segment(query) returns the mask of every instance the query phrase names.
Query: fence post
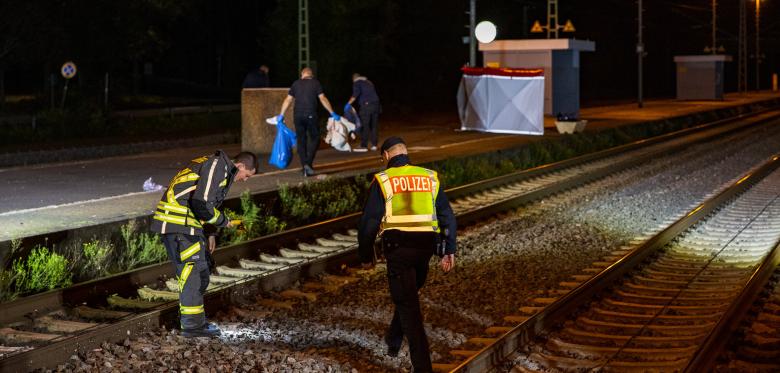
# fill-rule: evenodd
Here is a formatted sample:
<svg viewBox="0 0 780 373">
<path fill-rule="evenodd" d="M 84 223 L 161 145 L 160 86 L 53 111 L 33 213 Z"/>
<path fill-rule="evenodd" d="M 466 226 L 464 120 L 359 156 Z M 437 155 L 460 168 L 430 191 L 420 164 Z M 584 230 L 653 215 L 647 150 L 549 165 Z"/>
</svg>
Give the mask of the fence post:
<svg viewBox="0 0 780 373">
<path fill-rule="evenodd" d="M 56 76 L 54 73 L 50 73 L 49 79 L 50 95 L 50 106 L 51 110 L 54 110 L 55 106 L 55 92 Z"/>
<path fill-rule="evenodd" d="M 5 107 L 6 100 L 4 79 L 5 75 L 5 71 L 3 67 L 1 65 L 0 67 L 0 110 L 3 110 Z"/>
<path fill-rule="evenodd" d="M 108 109 L 109 89 L 109 74 L 107 71 L 105 74 L 104 99 L 104 112 L 108 114 Z"/>
</svg>

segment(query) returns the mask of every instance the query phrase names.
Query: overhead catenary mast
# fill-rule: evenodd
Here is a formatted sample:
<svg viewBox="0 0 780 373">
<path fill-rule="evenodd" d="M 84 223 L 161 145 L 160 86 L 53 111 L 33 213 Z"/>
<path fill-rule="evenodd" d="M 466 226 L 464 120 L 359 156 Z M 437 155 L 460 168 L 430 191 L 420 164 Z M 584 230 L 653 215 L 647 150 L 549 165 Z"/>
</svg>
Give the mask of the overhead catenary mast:
<svg viewBox="0 0 780 373">
<path fill-rule="evenodd" d="M 310 67 L 309 41 L 308 0 L 299 0 L 298 15 L 298 43 L 298 71 L 302 70 L 305 67 Z"/>
<path fill-rule="evenodd" d="M 747 92 L 747 32 L 746 9 L 746 0 L 739 0 L 739 24 L 738 47 L 738 91 L 743 93 Z"/>
</svg>

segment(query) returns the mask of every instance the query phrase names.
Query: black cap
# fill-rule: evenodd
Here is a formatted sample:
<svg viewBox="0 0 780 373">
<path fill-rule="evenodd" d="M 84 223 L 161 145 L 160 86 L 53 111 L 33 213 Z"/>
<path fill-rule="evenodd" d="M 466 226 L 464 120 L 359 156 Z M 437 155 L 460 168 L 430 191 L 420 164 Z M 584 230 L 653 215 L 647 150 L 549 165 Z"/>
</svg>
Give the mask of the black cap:
<svg viewBox="0 0 780 373">
<path fill-rule="evenodd" d="M 400 137 L 394 136 L 393 137 L 387 138 L 383 143 L 381 147 L 381 152 L 383 153 L 394 146 L 400 144 L 404 144 L 405 146 L 405 143 Z"/>
</svg>

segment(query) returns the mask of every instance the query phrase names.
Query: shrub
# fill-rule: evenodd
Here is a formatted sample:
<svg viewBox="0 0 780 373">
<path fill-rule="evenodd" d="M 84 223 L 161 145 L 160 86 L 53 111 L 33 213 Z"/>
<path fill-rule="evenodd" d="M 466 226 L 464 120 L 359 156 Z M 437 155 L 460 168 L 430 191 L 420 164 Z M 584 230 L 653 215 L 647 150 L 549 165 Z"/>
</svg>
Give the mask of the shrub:
<svg viewBox="0 0 780 373">
<path fill-rule="evenodd" d="M 366 186 L 370 183 L 365 176 L 348 179 L 330 179 L 323 181 L 306 183 L 293 187 L 283 184 L 279 186 L 279 195 L 282 212 L 282 216 L 289 218 L 288 223 L 298 225 L 313 221 L 332 218 L 357 211 L 360 207 L 361 196 L 366 192 Z"/>
<path fill-rule="evenodd" d="M 225 242 L 231 244 L 235 244 L 256 238 L 261 236 L 278 232 L 282 230 L 286 227 L 286 223 L 271 214 L 270 208 L 265 210 L 266 215 L 259 214 L 264 210 L 264 206 L 255 204 L 248 189 L 240 196 L 241 214 L 225 208 L 225 213 L 230 220 L 241 220 L 242 224 L 238 227 L 224 228 L 221 233 L 220 242 Z"/>
<path fill-rule="evenodd" d="M 14 289 L 13 284 L 15 277 L 14 271 L 9 267 L 9 261 L 19 249 L 22 243 L 21 239 L 15 239 L 11 241 L 10 252 L 5 257 L 0 268 L 0 301 L 6 301 L 14 299 L 19 293 Z"/>
<path fill-rule="evenodd" d="M 116 266 L 114 272 L 120 272 L 136 268 L 140 266 L 159 262 L 167 258 L 167 252 L 160 239 L 159 235 L 146 232 L 137 232 L 136 222 L 133 221 L 121 227 L 122 242 L 125 246 L 115 262 Z"/>
<path fill-rule="evenodd" d="M 88 280 L 109 274 L 110 258 L 113 251 L 113 244 L 100 240 L 95 239 L 81 245 L 81 251 L 83 254 L 83 259 L 74 267 L 77 279 L 84 280 Z"/>
<path fill-rule="evenodd" d="M 36 246 L 31 252 L 29 256 L 25 259 L 18 259 L 14 261 L 12 268 L 14 279 L 13 279 L 15 290 L 18 294 L 23 294 L 34 293 L 53 289 L 68 286 L 72 283 L 72 275 L 69 269 L 68 260 L 63 256 L 52 251 L 45 247 Z"/>
</svg>

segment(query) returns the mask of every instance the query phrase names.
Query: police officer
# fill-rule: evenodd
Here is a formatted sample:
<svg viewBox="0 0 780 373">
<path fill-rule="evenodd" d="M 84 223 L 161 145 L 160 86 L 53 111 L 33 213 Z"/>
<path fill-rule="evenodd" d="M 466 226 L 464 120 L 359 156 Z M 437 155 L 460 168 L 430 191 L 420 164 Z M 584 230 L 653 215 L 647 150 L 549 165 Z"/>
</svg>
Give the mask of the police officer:
<svg viewBox="0 0 780 373">
<path fill-rule="evenodd" d="M 354 72 L 353 77 L 353 82 L 352 95 L 345 106 L 343 111 L 348 112 L 352 109 L 352 103 L 357 102 L 359 115 L 362 127 L 361 136 L 361 147 L 366 148 L 370 140 L 371 144 L 371 151 L 376 151 L 378 143 L 378 119 L 381 107 L 379 98 L 376 91 L 374 84 L 364 76 Z"/>
<path fill-rule="evenodd" d="M 297 150 L 303 170 L 304 177 L 314 175 L 313 162 L 320 140 L 319 127 L 317 113 L 317 100 L 328 111 L 333 119 L 339 121 L 340 117 L 333 110 L 325 94 L 319 81 L 313 77 L 313 71 L 307 67 L 301 70 L 301 78 L 292 84 L 282 105 L 280 113 L 277 117 L 277 125 L 284 122 L 284 114 L 291 103 L 295 100 L 294 113 L 294 119 L 297 141 Z"/>
<path fill-rule="evenodd" d="M 395 307 L 393 318 L 384 338 L 388 348 L 387 355 L 397 356 L 405 335 L 408 342 L 414 372 L 430 372 L 432 369 L 428 344 L 419 303 L 418 292 L 426 280 L 430 258 L 435 253 L 441 257 L 441 267 L 446 272 L 453 268 L 456 248 L 456 220 L 445 194 L 442 190 L 435 171 L 411 165 L 405 144 L 400 137 L 390 137 L 381 145 L 381 152 L 387 163 L 387 169 L 375 175 L 359 226 L 359 255 L 364 268 L 370 267 L 373 259 L 373 247 L 377 234 L 381 235 L 386 260 L 390 294 Z"/>
<path fill-rule="evenodd" d="M 209 259 L 216 246 L 216 228 L 230 226 L 230 221 L 218 208 L 225 198 L 234 181 L 244 181 L 257 171 L 257 157 L 251 152 L 242 152 L 232 159 L 219 149 L 215 154 L 194 159 L 187 168 L 180 171 L 171 181 L 156 209 L 151 226 L 151 231 L 162 234 L 162 241 L 167 250 L 168 256 L 175 268 L 179 286 L 180 320 L 182 335 L 186 337 L 218 336 L 221 332 L 212 324 L 206 322 L 203 300 L 203 296 L 209 283 Z M 209 234 L 207 248 L 205 234 Z"/>
</svg>

